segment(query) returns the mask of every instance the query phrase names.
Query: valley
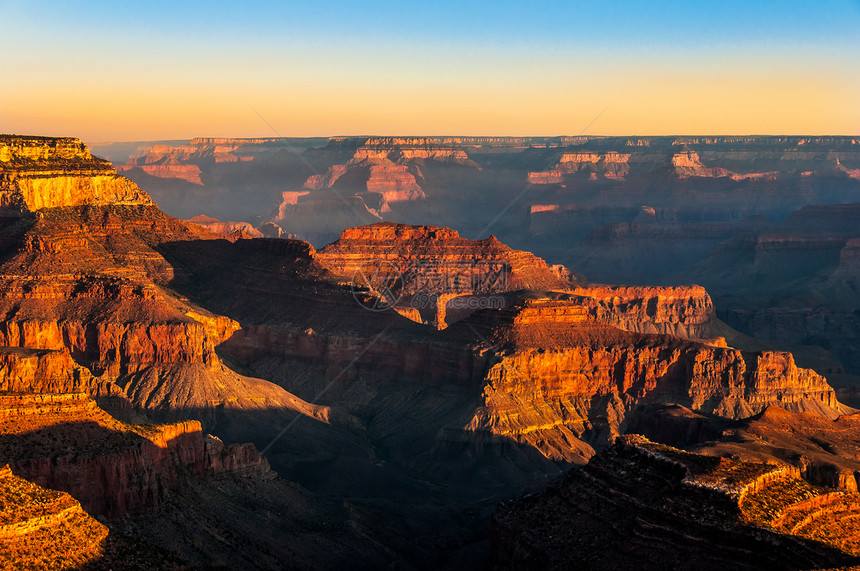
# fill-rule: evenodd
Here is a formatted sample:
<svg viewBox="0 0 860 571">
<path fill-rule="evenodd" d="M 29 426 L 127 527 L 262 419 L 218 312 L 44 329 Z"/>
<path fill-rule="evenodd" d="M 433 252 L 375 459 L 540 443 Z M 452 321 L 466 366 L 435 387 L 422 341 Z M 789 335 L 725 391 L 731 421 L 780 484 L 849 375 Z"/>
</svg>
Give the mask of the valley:
<svg viewBox="0 0 860 571">
<path fill-rule="evenodd" d="M 659 527 L 673 558 L 739 542 L 725 557 L 742 568 L 765 564 L 790 568 L 783 549 L 819 566 L 855 562 L 854 530 L 837 524 L 857 509 L 853 393 L 853 200 L 859 191 L 857 141 L 847 138 L 450 138 L 206 139 L 140 146 L 113 166 L 78 140 L 3 135 L 0 142 L 0 459 L 11 471 L 3 489 L 56 490 L 56 511 L 90 523 L 75 561 L 108 566 L 118 550 L 144 550 L 167 566 L 264 568 L 430 568 L 562 566 L 571 544 L 590 550 L 595 565 L 627 561 L 624 548 L 602 560 L 613 531 L 600 532 L 587 547 L 565 530 L 557 542 L 531 536 L 534 503 L 546 514 L 567 513 L 589 527 L 591 505 L 608 497 L 624 523 L 634 505 L 649 505 L 646 519 L 634 523 L 637 546 Z M 833 528 L 803 532 L 809 510 L 836 505 Z M 765 515 L 752 500 L 782 485 L 796 494 Z M 676 536 L 700 511 L 709 515 L 691 548 Z M 3 536 L 22 558 L 35 557 L 30 541 L 38 531 Z M 794 426 L 810 430 L 808 439 L 787 436 Z M 628 472 L 648 484 L 629 490 Z"/>
</svg>

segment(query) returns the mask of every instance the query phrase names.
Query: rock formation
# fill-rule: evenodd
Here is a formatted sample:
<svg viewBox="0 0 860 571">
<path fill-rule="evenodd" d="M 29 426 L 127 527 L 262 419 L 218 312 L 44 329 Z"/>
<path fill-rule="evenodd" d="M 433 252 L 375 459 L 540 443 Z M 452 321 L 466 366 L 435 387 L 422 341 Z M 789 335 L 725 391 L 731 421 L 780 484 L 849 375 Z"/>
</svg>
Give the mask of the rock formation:
<svg viewBox="0 0 860 571">
<path fill-rule="evenodd" d="M 83 392 L 102 399 L 119 399 L 131 406 L 164 419 L 179 419 L 193 410 L 194 417 L 212 425 L 217 410 L 299 408 L 317 417 L 326 413 L 304 403 L 271 383 L 238 375 L 221 363 L 213 348 L 236 330 L 236 324 L 178 298 L 163 287 L 176 276 L 173 268 L 157 250 L 161 242 L 218 237 L 204 229 L 166 216 L 150 203 L 68 206 L 65 196 L 47 192 L 42 198 L 55 200 L 31 215 L 7 219 L 0 231 L 8 251 L 0 272 L 0 338 L 7 374 L 1 381 L 9 389 L 49 392 Z M 61 188 L 68 180 L 85 189 L 88 175 L 79 173 L 78 163 L 91 155 L 75 141 L 35 139 L 9 147 L 7 168 L 28 160 L 44 174 L 41 179 L 45 189 L 54 189 L 55 178 Z M 38 159 L 29 158 L 40 148 Z"/>
<path fill-rule="evenodd" d="M 535 446 L 550 458 L 579 462 L 590 455 L 577 441 L 600 447 L 612 442 L 624 430 L 626 416 L 638 406 L 652 402 L 671 402 L 730 418 L 745 418 L 773 403 L 834 418 L 843 411 L 851 412 L 836 400 L 835 393 L 823 377 L 810 370 L 797 368 L 790 353 L 762 352 L 756 354 L 666 336 L 629 333 L 604 325 L 589 315 L 588 307 L 551 299 L 537 299 L 500 310 L 482 310 L 450 328 L 463 336 L 474 331 L 493 355 L 483 382 L 482 404 L 468 423 L 470 430 L 498 435 Z"/>
<path fill-rule="evenodd" d="M 860 470 L 860 440 L 857 429 L 860 418 L 857 413 L 840 416 L 833 420 L 814 414 L 791 412 L 772 404 L 756 415 L 737 421 L 694 412 L 677 405 L 667 405 L 642 411 L 631 420 L 627 430 L 645 435 L 653 440 L 667 443 L 698 453 L 716 456 L 731 456 L 751 461 L 780 463 L 796 468 L 803 478 L 811 483 L 853 492 L 858 491 L 857 475 Z"/>
<path fill-rule="evenodd" d="M 282 238 L 296 224 L 326 223 L 325 232 L 357 217 L 362 225 L 398 213 L 409 219 L 417 202 L 447 200 L 464 213 L 477 188 L 503 211 L 502 229 L 527 220 L 530 206 L 516 201 L 532 190 L 544 203 L 567 207 L 565 185 L 573 184 L 581 197 L 623 197 L 618 206 L 633 220 L 620 225 L 610 222 L 620 210 L 588 211 L 607 222 L 606 237 L 634 242 L 640 236 L 675 236 L 665 224 L 712 221 L 720 212 L 682 211 L 667 204 L 690 184 L 670 169 L 672 156 L 683 155 L 677 169 L 718 168 L 701 146 L 753 145 L 762 141 L 617 140 L 588 137 L 567 139 L 332 139 L 290 149 L 287 141 L 198 140 L 184 148 L 150 149 L 147 156 L 200 167 L 202 186 L 175 179 L 158 179 L 211 201 L 227 211 L 238 202 L 266 203 L 272 238 L 227 240 L 203 227 L 170 217 L 151 204 L 65 204 L 62 195 L 13 213 L 0 223 L 0 388 L 37 394 L 9 395 L 0 448 L 4 461 L 36 482 L 65 487 L 94 512 L 111 515 L 108 524 L 180 555 L 196 566 L 302 565 L 452 565 L 451 554 L 483 540 L 488 512 L 496 502 L 538 489 L 562 469 L 589 461 L 598 468 L 613 440 L 659 404 L 679 403 L 692 415 L 724 417 L 700 429 L 703 433 L 778 405 L 827 420 L 848 412 L 823 376 L 797 365 L 789 352 L 730 348 L 708 293 L 701 286 L 633 287 L 589 285 L 568 271 L 491 237 L 472 241 L 447 227 L 384 223 L 337 231 L 341 238 L 317 252 L 308 242 Z M 698 515 L 717 511 L 735 496 L 746 500 L 796 470 L 729 463 L 687 482 L 670 461 L 668 470 L 621 462 L 647 484 L 621 511 L 680 488 L 678 505 Z M 528 172 L 567 152 L 571 171 L 555 186 L 523 190 Z M 788 556 L 835 565 L 847 561 L 842 554 L 777 535 Z M 788 506 L 800 519 L 767 519 L 753 506 L 749 517 L 778 531 L 804 522 L 811 504 L 821 507 L 835 498 L 804 492 L 808 504 Z M 704 193 L 733 200 L 737 190 L 773 181 L 695 176 Z M 723 513 L 717 527 L 747 542 L 725 556 L 742 561 L 763 542 Z M 51 153 L 32 162 L 58 180 L 81 172 Z M 389 267 L 383 283 L 355 276 L 370 262 Z M 659 203 L 643 207 L 640 195 L 624 195 L 633 181 Z M 265 173 L 264 191 L 242 185 L 250 172 Z M 780 554 L 764 549 L 749 561 L 781 564 Z M 23 164 L 31 152 L 8 150 L 4 164 Z M 646 514 L 660 522 L 678 522 L 659 505 Z M 475 185 L 453 193 L 454 172 Z M 378 305 L 392 291 L 410 304 Z M 696 538 L 721 537 L 705 521 Z M 421 200 L 399 200 L 416 191 L 409 176 L 426 196 Z M 296 191 L 315 172 L 324 174 L 306 190 Z M 723 468 L 752 481 L 723 480 Z M 713 237 L 723 230 L 705 225 L 695 231 Z M 163 426 L 133 423 L 132 419 L 174 422 Z M 647 457 L 643 443 L 623 452 Z M 694 459 L 690 469 L 720 462 Z M 127 422 L 107 416 L 90 398 Z M 134 515 L 157 506 L 157 516 Z M 603 234 L 586 229 L 596 245 Z M 848 152 L 839 164 L 855 167 Z M 847 475 L 831 480 L 849 488 Z M 839 181 L 855 180 L 834 168 Z M 421 294 L 428 306 L 411 304 Z"/>
<path fill-rule="evenodd" d="M 238 235 L 245 238 L 256 238 L 263 237 L 263 233 L 255 228 L 249 222 L 241 222 L 221 221 L 215 218 L 204 215 L 199 215 L 186 221 L 198 225 L 217 234 L 221 234 L 229 236 L 234 236 Z"/>
<path fill-rule="evenodd" d="M 594 457 L 584 469 L 573 469 L 544 493 L 504 504 L 492 515 L 488 566 L 493 569 L 629 568 L 656 569 L 772 569 L 823 568 L 858 564 L 860 552 L 860 529 L 856 522 L 860 507 L 860 495 L 838 494 L 813 488 L 800 479 L 796 471 L 781 466 L 691 454 L 635 437 L 626 437 Z"/>
<path fill-rule="evenodd" d="M 551 290 L 569 288 L 571 282 L 531 253 L 511 249 L 492 236 L 482 240 L 462 239 L 457 232 L 448 228 L 387 223 L 378 224 L 345 230 L 337 241 L 320 250 L 317 258 L 342 280 L 373 289 L 382 285 L 389 289 L 390 302 L 400 308 L 417 310 L 415 320 L 431 323 L 442 328 L 452 321 L 447 317 L 449 307 L 459 319 L 468 314 L 458 310 L 456 299 L 461 297 L 493 295 L 521 289 Z M 374 284 L 374 279 L 393 280 L 391 284 Z M 469 303 L 462 303 L 465 309 L 469 309 Z M 473 310 L 482 304 L 477 302 Z"/>
<path fill-rule="evenodd" d="M 17 476 L 6 466 L 0 469 L 0 501 L 3 507 L 0 523 L 0 565 L 7 569 L 56 569 L 77 568 L 101 557 L 109 529 L 81 509 L 81 504 L 68 494 L 43 488 Z"/>
<path fill-rule="evenodd" d="M 177 487 L 188 473 L 200 477 L 231 470 L 253 470 L 260 474 L 268 472 L 268 464 L 252 446 L 234 445 L 226 447 L 215 439 L 204 437 L 199 422 L 187 421 L 169 425 L 129 425 L 118 421 L 97 407 L 94 401 L 81 394 L 11 394 L 0 396 L 0 457 L 9 462 L 15 474 L 42 486 L 67 492 L 79 501 L 90 514 L 117 516 L 158 508 L 166 490 Z"/>
<path fill-rule="evenodd" d="M 33 211 L 47 207 L 118 204 L 148 205 L 152 204 L 150 197 L 129 180 L 117 175 L 109 163 L 93 156 L 79 139 L 57 139 L 42 137 L 23 137 L 0 135 L 0 209 L 16 211 Z"/>
</svg>

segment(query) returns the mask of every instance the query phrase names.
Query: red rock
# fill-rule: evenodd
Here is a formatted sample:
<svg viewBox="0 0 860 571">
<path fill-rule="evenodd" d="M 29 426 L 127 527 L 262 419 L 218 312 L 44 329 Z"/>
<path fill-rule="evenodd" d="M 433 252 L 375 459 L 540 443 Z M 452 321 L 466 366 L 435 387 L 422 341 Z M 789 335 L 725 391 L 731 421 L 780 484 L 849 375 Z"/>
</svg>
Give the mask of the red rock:
<svg viewBox="0 0 860 571">
<path fill-rule="evenodd" d="M 19 395 L 0 396 L 0 447 L 3 457 L 8 459 L 15 474 L 43 486 L 68 492 L 90 513 L 117 516 L 158 508 L 166 490 L 176 486 L 189 474 L 200 477 L 226 471 L 247 470 L 268 473 L 268 464 L 252 446 L 240 445 L 225 447 L 216 439 L 204 438 L 199 422 L 189 421 L 168 425 L 135 426 L 121 423 L 97 407 L 95 402 L 82 395 Z"/>
</svg>

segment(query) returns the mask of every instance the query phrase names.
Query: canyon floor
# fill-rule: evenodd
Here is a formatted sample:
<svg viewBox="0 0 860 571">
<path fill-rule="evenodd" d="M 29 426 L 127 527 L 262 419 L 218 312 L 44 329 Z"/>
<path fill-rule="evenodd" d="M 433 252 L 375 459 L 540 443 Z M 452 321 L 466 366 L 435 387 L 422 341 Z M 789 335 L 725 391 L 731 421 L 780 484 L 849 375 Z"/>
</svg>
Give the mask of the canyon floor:
<svg viewBox="0 0 860 571">
<path fill-rule="evenodd" d="M 858 141 L 848 138 L 656 138 L 216 139 L 91 149 L 75 139 L 2 135 L 0 145 L 0 452 L 3 505 L 0 558 L 21 568 L 256 568 L 499 568 L 832 567 L 858 563 L 856 519 L 860 449 L 855 404 L 854 205 L 858 192 Z"/>
</svg>

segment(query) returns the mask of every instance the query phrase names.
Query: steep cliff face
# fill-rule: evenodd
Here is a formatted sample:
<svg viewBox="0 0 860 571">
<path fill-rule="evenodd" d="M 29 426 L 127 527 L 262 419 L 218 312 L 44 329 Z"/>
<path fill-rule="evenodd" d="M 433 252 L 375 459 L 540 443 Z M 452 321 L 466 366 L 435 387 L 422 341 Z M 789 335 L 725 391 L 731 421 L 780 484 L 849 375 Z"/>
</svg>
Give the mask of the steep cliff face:
<svg viewBox="0 0 860 571">
<path fill-rule="evenodd" d="M 304 186 L 313 190 L 321 190 L 334 187 L 341 189 L 348 195 L 368 193 L 377 193 L 388 203 L 424 199 L 425 193 L 419 182 L 423 177 L 418 167 L 414 165 L 396 163 L 386 158 L 387 152 L 377 157 L 375 153 L 363 153 L 368 156 L 355 158 L 345 165 L 332 165 L 325 174 L 310 176 Z"/>
<path fill-rule="evenodd" d="M 55 202 L 34 214 L 5 219 L 0 228 L 0 241 L 6 253 L 0 271 L 0 346 L 4 347 L 2 384 L 9 389 L 54 392 L 83 392 L 98 397 L 115 397 L 160 419 L 172 420 L 192 415 L 212 426 L 219 415 L 232 410 L 303 410 L 315 417 L 325 414 L 269 382 L 236 374 L 221 362 L 213 350 L 238 328 L 236 323 L 188 303 L 164 287 L 177 276 L 174 268 L 158 251 L 162 244 L 219 236 L 203 228 L 171 218 L 150 204 L 66 206 L 62 198 L 51 195 Z M 35 140 L 26 139 L 18 152 L 23 158 L 4 162 L 10 170 L 29 160 L 34 168 L 54 168 L 43 180 L 47 188 L 65 177 L 80 177 L 78 161 L 94 160 L 78 141 L 46 140 L 44 150 L 34 151 Z"/>
<path fill-rule="evenodd" d="M 178 487 L 189 474 L 198 477 L 232 471 L 254 472 L 261 475 L 268 473 L 268 464 L 251 445 L 225 446 L 216 439 L 205 437 L 198 422 L 187 421 L 169 425 L 129 425 L 118 421 L 97 407 L 94 401 L 81 394 L 9 394 L 0 396 L 0 457 L 9 463 L 16 475 L 43 486 L 68 492 L 90 513 L 117 516 L 157 508 L 166 490 Z"/>
<path fill-rule="evenodd" d="M 794 569 L 798 567 L 825 567 L 856 564 L 860 550 L 860 526 L 856 524 L 860 498 L 856 494 L 840 495 L 813 488 L 798 478 L 797 471 L 780 466 L 690 454 L 637 437 L 627 437 L 594 457 L 584 469 L 574 469 L 542 494 L 503 504 L 492 515 L 488 567 L 495 569 L 599 568 L 688 569 Z"/>
<path fill-rule="evenodd" d="M 693 150 L 671 153 L 647 150 L 633 153 L 615 151 L 597 152 L 584 150 L 563 152 L 555 165 L 548 170 L 528 172 L 528 181 L 533 184 L 561 184 L 569 177 L 577 175 L 589 177 L 593 180 L 604 179 L 623 181 L 632 174 L 639 177 L 648 175 L 667 174 L 680 178 L 699 177 L 730 177 L 738 175 L 722 167 L 707 167 L 702 164 L 699 154 Z M 754 175 L 745 175 L 740 178 L 747 178 Z"/>
<path fill-rule="evenodd" d="M 492 236 L 482 240 L 462 239 L 457 232 L 448 228 L 387 223 L 378 223 L 368 226 L 344 230 L 338 240 L 319 251 L 318 258 L 337 275 L 349 280 L 368 262 L 384 262 L 408 282 L 403 293 L 457 293 L 466 294 L 485 293 L 483 288 L 498 292 L 520 289 L 548 290 L 569 287 L 569 282 L 565 280 L 544 261 L 530 253 L 511 249 Z"/>
<path fill-rule="evenodd" d="M 599 176 L 611 179 L 623 180 L 630 172 L 629 162 L 631 154 L 612 151 L 606 153 L 586 152 L 564 152 L 555 166 L 546 171 L 528 172 L 528 179 L 531 184 L 559 184 L 563 182 L 566 175 L 583 174 L 595 177 Z"/>
<path fill-rule="evenodd" d="M 37 137 L 21 137 L 2 135 L 0 139 L 0 208 L 17 211 L 26 210 L 33 211 L 48 207 L 111 204 L 152 204 L 151 198 L 128 179 L 118 176 L 107 161 L 93 157 L 87 148 L 77 139 L 60 139 Z"/>
<path fill-rule="evenodd" d="M 500 311 L 483 310 L 453 327 L 457 332 L 476 331 L 492 355 L 483 385 L 482 403 L 468 424 L 469 430 L 505 436 L 515 441 L 534 446 L 551 458 L 580 462 L 590 454 L 571 443 L 579 439 L 597 448 L 609 444 L 625 429 L 625 417 L 638 406 L 651 402 L 671 402 L 729 418 L 745 418 L 774 403 L 794 410 L 812 412 L 834 418 L 842 411 L 851 411 L 836 401 L 835 393 L 823 377 L 810 370 L 797 368 L 790 353 L 771 352 L 751 353 L 663 336 L 630 333 L 599 324 L 580 306 L 580 312 L 571 312 L 575 306 L 555 301 L 538 301 Z"/>
<path fill-rule="evenodd" d="M 730 176 L 734 174 L 726 169 L 718 167 L 707 168 L 702 164 L 698 153 L 694 151 L 688 151 L 681 153 L 676 153 L 672 156 L 671 165 L 675 175 L 682 178 L 693 177 L 719 177 Z"/>
<path fill-rule="evenodd" d="M 710 296 L 702 286 L 644 287 L 590 285 L 577 287 L 569 291 L 575 295 L 585 297 L 579 302 L 588 307 L 592 316 L 597 320 L 630 332 L 645 333 L 659 333 L 698 339 L 714 337 L 713 324 L 716 317 Z"/>
<path fill-rule="evenodd" d="M 189 165 L 165 163 L 159 164 L 144 164 L 136 165 L 132 164 L 120 165 L 117 166 L 117 172 L 125 172 L 137 168 L 148 175 L 161 178 L 174 178 L 184 180 L 193 184 L 202 185 L 200 168 L 196 165 Z"/>
<path fill-rule="evenodd" d="M 305 183 L 306 188 L 319 190 L 336 186 L 349 194 L 365 192 L 380 193 L 388 204 L 426 198 L 420 166 L 427 160 L 448 165 L 477 166 L 468 156 L 464 150 L 451 143 L 425 138 L 371 138 L 362 141 L 347 163 L 331 165 L 325 173 L 312 175 Z"/>
</svg>

